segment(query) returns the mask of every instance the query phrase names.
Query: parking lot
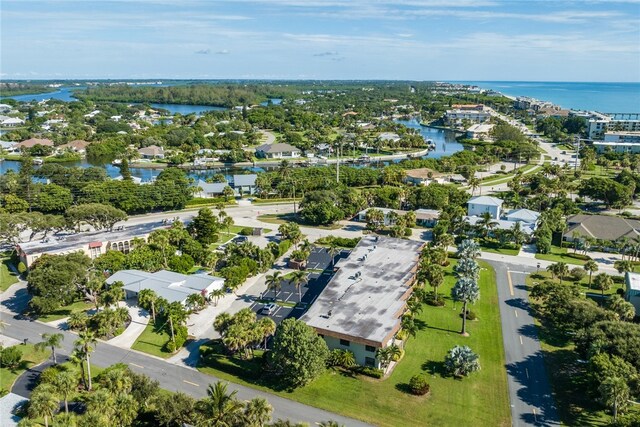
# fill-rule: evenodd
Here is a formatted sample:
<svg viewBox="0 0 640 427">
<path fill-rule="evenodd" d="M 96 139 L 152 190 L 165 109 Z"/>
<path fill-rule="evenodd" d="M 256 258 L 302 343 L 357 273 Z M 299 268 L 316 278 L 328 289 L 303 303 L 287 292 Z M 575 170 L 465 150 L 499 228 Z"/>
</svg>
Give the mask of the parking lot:
<svg viewBox="0 0 640 427">
<path fill-rule="evenodd" d="M 326 249 L 322 248 L 313 248 L 307 264 L 308 281 L 300 286 L 301 301 L 300 301 L 297 288 L 286 280 L 281 281 L 281 288 L 275 296 L 276 301 L 284 302 L 297 305 L 294 307 L 290 307 L 277 304 L 275 309 L 270 316 L 277 324 L 286 318 L 290 317 L 299 318 L 315 300 L 325 288 L 332 276 L 331 263 L 331 258 Z M 267 303 L 274 300 L 274 295 L 273 291 L 266 291 L 263 298 L 269 302 L 260 302 L 254 303 L 251 308 L 257 313 L 258 318 L 267 317 L 267 314 L 262 314 L 262 309 Z M 336 261 L 340 258 L 346 257 L 350 253 L 346 250 L 335 256 Z"/>
</svg>

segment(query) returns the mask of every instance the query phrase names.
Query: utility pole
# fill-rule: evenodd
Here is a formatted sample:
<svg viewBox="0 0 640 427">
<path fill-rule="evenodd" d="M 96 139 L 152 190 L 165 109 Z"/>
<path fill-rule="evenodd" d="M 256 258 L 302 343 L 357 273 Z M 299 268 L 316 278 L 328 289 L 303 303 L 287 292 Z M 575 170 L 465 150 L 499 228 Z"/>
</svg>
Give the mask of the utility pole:
<svg viewBox="0 0 640 427">
<path fill-rule="evenodd" d="M 577 172 L 578 162 L 580 147 L 580 138 L 578 135 L 576 138 L 576 150 L 574 166 L 574 173 Z"/>
<path fill-rule="evenodd" d="M 338 184 L 339 182 L 339 175 L 340 157 L 340 146 L 339 144 L 336 148 L 337 157 L 336 170 L 336 178 Z"/>
</svg>

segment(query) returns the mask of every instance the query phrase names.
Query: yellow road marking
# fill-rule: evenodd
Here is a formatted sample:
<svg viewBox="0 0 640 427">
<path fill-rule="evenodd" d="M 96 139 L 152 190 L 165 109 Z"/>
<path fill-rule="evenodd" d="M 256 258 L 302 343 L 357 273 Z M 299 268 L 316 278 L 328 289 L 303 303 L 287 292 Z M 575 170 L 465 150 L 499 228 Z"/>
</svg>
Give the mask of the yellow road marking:
<svg viewBox="0 0 640 427">
<path fill-rule="evenodd" d="M 191 385 L 198 387 L 199 387 L 199 384 L 198 384 L 185 380 L 182 381 L 184 382 Z"/>
<path fill-rule="evenodd" d="M 140 365 L 130 362 L 128 363 L 131 365 L 137 367 L 141 369 L 144 369 L 144 367 Z"/>
<path fill-rule="evenodd" d="M 507 271 L 507 275 L 509 287 L 510 293 L 512 297 L 514 294 L 514 292 L 512 280 L 510 273 L 510 271 Z"/>
</svg>

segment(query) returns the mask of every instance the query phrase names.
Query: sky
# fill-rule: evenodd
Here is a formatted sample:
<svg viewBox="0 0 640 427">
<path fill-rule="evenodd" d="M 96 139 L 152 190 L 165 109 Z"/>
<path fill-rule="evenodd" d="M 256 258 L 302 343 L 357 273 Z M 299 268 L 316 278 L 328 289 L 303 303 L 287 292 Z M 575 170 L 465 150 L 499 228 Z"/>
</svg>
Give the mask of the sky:
<svg viewBox="0 0 640 427">
<path fill-rule="evenodd" d="M 226 0 L 148 0 L 126 1 L 70 0 L 64 1 L 0 0 L 0 79 L 340 79 L 538 81 L 640 82 L 640 1 L 498 0 Z"/>
</svg>

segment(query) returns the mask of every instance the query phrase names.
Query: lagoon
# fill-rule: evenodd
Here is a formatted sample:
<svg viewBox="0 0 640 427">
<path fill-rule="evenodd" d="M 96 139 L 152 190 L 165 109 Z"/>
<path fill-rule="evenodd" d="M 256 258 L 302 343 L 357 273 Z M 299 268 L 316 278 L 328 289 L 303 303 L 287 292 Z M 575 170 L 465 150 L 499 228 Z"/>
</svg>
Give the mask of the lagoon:
<svg viewBox="0 0 640 427">
<path fill-rule="evenodd" d="M 452 131 L 433 128 L 421 125 L 417 119 L 412 119 L 410 120 L 396 120 L 396 122 L 404 125 L 410 128 L 417 129 L 426 140 L 430 140 L 434 143 L 436 148 L 428 154 L 427 158 L 438 158 L 451 155 L 457 152 L 464 150 L 464 146 L 456 141 L 456 133 Z"/>
</svg>

